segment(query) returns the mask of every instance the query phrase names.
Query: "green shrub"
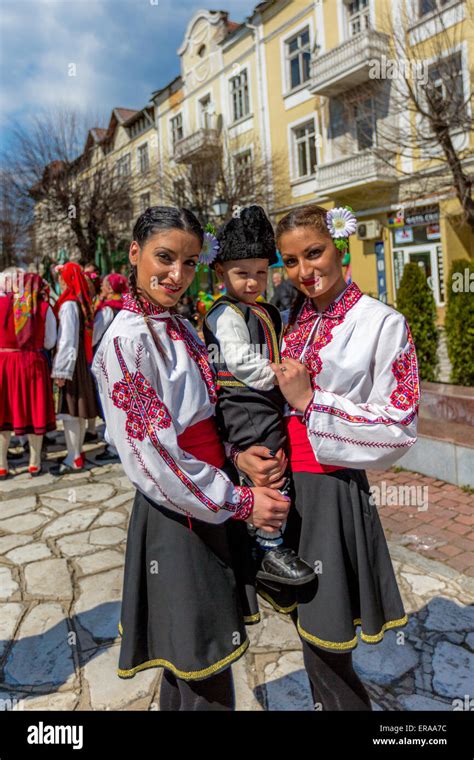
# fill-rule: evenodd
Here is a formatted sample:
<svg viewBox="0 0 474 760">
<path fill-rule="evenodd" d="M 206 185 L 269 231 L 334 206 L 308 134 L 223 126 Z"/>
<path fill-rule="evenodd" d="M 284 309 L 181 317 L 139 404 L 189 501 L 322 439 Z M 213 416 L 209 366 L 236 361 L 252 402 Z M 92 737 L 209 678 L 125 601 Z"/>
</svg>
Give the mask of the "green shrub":
<svg viewBox="0 0 474 760">
<path fill-rule="evenodd" d="M 451 377 L 452 383 L 470 386 L 474 386 L 474 261 L 467 259 L 456 259 L 452 264 L 447 285 L 447 304 L 445 326 L 448 354 L 452 366 Z"/>
<path fill-rule="evenodd" d="M 397 308 L 405 317 L 409 325 L 415 345 L 418 359 L 420 379 L 428 381 L 435 381 L 437 376 L 438 356 L 437 357 L 438 331 L 436 325 L 436 306 L 434 297 L 423 271 L 417 263 L 407 263 L 404 268 L 403 274 L 397 294 Z"/>
</svg>

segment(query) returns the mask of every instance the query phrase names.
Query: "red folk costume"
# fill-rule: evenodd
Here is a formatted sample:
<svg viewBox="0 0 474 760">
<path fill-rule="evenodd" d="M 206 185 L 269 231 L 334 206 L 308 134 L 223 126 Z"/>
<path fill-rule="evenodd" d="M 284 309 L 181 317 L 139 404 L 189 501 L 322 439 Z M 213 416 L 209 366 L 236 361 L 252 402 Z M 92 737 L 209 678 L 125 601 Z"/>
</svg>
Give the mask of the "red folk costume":
<svg viewBox="0 0 474 760">
<path fill-rule="evenodd" d="M 93 345 L 95 348 L 110 325 L 115 317 L 123 307 L 123 295 L 128 292 L 128 282 L 126 277 L 117 273 L 111 273 L 105 278 L 112 289 L 113 293 L 107 295 L 107 297 L 100 299 L 96 307 L 94 320 L 93 341 Z"/>
<path fill-rule="evenodd" d="M 0 431 L 14 431 L 16 435 L 29 434 L 42 435 L 56 428 L 52 390 L 48 361 L 42 349 L 51 349 L 56 343 L 56 320 L 48 301 L 42 278 L 38 274 L 28 273 L 22 275 L 23 280 L 21 288 L 13 293 L 12 281 L 5 277 L 0 295 Z"/>
</svg>

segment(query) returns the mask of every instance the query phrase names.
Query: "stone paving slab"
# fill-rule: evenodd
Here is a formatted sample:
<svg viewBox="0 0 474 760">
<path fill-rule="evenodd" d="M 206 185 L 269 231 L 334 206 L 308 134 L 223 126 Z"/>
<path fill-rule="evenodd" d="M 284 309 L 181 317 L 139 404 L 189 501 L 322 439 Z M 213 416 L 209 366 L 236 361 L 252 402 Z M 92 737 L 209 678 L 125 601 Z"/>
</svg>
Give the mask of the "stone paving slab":
<svg viewBox="0 0 474 760">
<path fill-rule="evenodd" d="M 431 559 L 437 560 L 470 577 L 474 577 L 474 492 L 430 477 L 396 468 L 384 472 L 373 470 L 367 472 L 369 483 L 377 488 L 373 498 L 380 499 L 380 503 L 376 501 L 386 535 L 393 541 L 405 545 Z"/>
<path fill-rule="evenodd" d="M 0 499 L 0 709 L 125 710 L 158 710 L 161 669 L 147 669 L 126 682 L 116 675 L 120 644 L 117 627 L 122 589 L 126 531 L 135 492 L 119 464 L 100 467 L 91 465 L 86 477 L 68 476 L 50 479 L 47 474 L 34 479 L 21 475 L 1 483 Z M 470 552 L 466 542 L 472 542 L 471 533 L 459 528 L 446 532 L 451 525 L 469 526 L 464 519 L 472 516 L 472 503 L 460 489 L 425 478 L 419 485 L 428 487 L 428 510 L 421 511 L 414 505 L 380 504 L 379 511 L 410 624 L 403 629 L 387 632 L 382 642 L 374 646 L 360 641 L 354 653 L 354 664 L 370 694 L 374 710 L 395 711 L 464 709 L 465 695 L 472 693 L 474 646 L 474 579 L 470 566 L 453 560 Z M 298 636 L 290 617 L 276 613 L 267 602 L 261 601 L 262 623 L 248 627 L 251 648 L 233 667 L 238 710 L 313 710 Z M 401 487 L 413 484 L 416 473 L 391 472 L 370 474 L 372 483 Z M 452 536 L 456 554 L 446 551 Z M 429 526 L 442 529 L 437 532 L 422 531 Z"/>
</svg>

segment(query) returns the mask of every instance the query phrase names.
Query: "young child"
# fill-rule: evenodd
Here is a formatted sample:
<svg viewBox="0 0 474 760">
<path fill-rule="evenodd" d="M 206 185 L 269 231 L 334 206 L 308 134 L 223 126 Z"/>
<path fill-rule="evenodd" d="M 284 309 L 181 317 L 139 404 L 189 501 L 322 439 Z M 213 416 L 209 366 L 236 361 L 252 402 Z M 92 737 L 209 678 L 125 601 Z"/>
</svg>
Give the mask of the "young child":
<svg viewBox="0 0 474 760">
<path fill-rule="evenodd" d="M 257 205 L 242 209 L 240 217 L 231 219 L 218 233 L 219 252 L 212 265 L 226 287 L 227 295 L 220 297 L 206 314 L 203 330 L 210 357 L 216 367 L 218 387 L 217 422 L 223 439 L 233 447 L 233 460 L 238 470 L 238 453 L 253 445 L 267 447 L 269 457 L 273 457 L 287 445 L 284 421 L 284 398 L 275 383 L 275 375 L 269 364 L 279 361 L 279 350 L 282 331 L 282 321 L 278 309 L 270 304 L 256 301 L 267 286 L 268 265 L 277 261 L 273 229 L 262 208 Z M 297 556 L 294 551 L 283 545 L 284 524 L 277 534 L 256 530 L 255 535 L 258 547 L 259 568 L 256 578 L 292 585 L 302 585 L 314 579 L 315 575 L 311 567 Z M 287 477 L 281 492 L 289 490 L 291 478 Z M 241 483 L 252 485 L 243 474 L 239 472 Z"/>
</svg>

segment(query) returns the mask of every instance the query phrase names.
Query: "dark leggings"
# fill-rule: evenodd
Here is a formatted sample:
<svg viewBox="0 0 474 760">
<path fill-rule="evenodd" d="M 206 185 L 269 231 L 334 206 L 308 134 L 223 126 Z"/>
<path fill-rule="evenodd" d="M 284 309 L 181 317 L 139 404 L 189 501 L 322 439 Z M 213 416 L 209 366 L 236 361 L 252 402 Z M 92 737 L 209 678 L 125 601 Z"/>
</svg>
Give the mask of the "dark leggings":
<svg viewBox="0 0 474 760">
<path fill-rule="evenodd" d="M 370 698 L 363 684 L 354 670 L 352 660 L 352 652 L 332 652 L 313 645 L 302 638 L 302 643 L 304 663 L 309 680 L 315 709 L 321 709 L 325 711 L 368 711 L 372 710 Z M 296 614 L 292 612 L 291 616 L 295 625 L 297 619 Z"/>
<path fill-rule="evenodd" d="M 231 711 L 235 709 L 235 701 L 233 680 L 231 668 L 229 667 L 215 675 L 201 681 L 185 681 L 176 677 L 168 670 L 164 670 L 160 690 L 160 711 Z"/>
</svg>

